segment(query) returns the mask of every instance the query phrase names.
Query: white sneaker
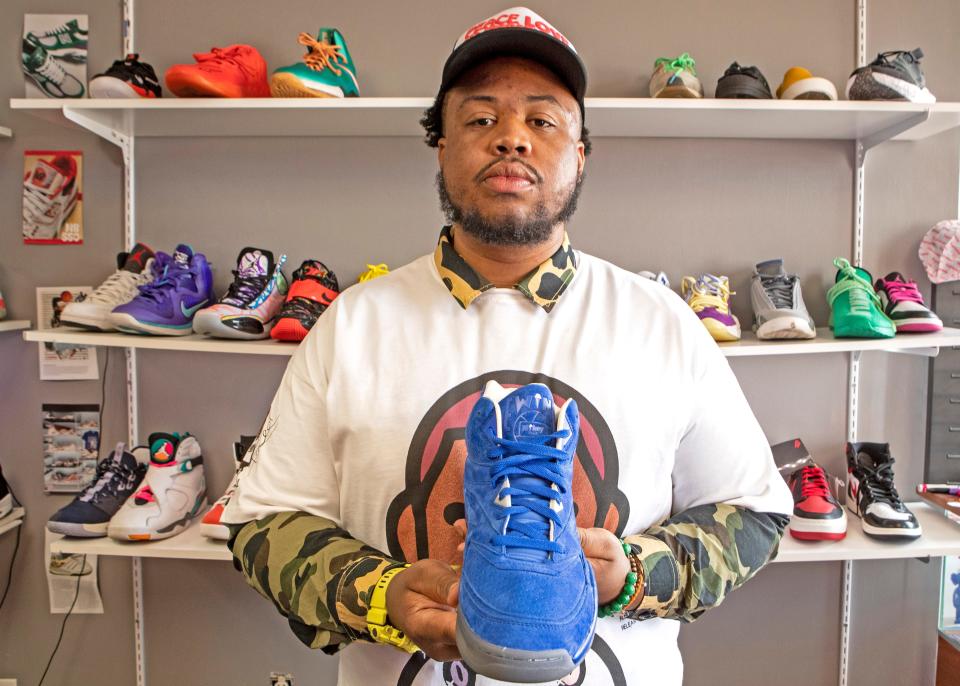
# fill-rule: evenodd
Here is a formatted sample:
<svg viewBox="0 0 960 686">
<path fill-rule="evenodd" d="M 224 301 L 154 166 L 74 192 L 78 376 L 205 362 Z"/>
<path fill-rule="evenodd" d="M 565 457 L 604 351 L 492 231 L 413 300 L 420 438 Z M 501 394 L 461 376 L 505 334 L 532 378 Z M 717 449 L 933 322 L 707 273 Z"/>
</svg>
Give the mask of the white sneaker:
<svg viewBox="0 0 960 686">
<path fill-rule="evenodd" d="M 755 319 L 754 330 L 759 340 L 804 339 L 812 339 L 816 337 L 815 323 L 806 308 L 803 300 L 799 278 L 794 274 L 789 274 L 784 271 L 782 258 L 778 258 L 758 263 L 753 274 L 751 288 L 751 298 Z"/>
<path fill-rule="evenodd" d="M 33 170 L 27 174 L 24 180 L 23 206 L 22 211 L 24 237 L 35 239 L 52 239 L 56 238 L 64 222 L 71 214 L 78 201 L 77 165 L 74 157 L 59 155 L 49 160 L 38 159 Z"/>
<path fill-rule="evenodd" d="M 115 307 L 130 302 L 138 293 L 138 287 L 151 282 L 156 277 L 155 268 L 156 259 L 152 250 L 139 242 L 130 253 L 118 253 L 117 258 L 118 269 L 86 298 L 67 304 L 61 315 L 61 322 L 69 326 L 98 331 L 112 331 L 116 330 L 110 319 L 110 313 Z"/>
<path fill-rule="evenodd" d="M 234 443 L 234 449 L 236 464 L 236 471 L 230 483 L 224 493 L 214 504 L 204 516 L 199 526 L 201 535 L 216 540 L 228 541 L 230 537 L 230 531 L 227 526 L 221 523 L 221 519 L 224 509 L 237 489 L 239 475 L 243 469 L 250 465 L 246 458 L 249 449 L 255 437 L 242 437 L 241 442 Z"/>
<path fill-rule="evenodd" d="M 130 496 L 108 524 L 107 533 L 109 537 L 124 541 L 144 541 L 168 538 L 182 532 L 206 506 L 206 487 L 200 445 L 192 435 L 155 433 L 150 436 L 150 465 L 139 489 Z"/>
</svg>

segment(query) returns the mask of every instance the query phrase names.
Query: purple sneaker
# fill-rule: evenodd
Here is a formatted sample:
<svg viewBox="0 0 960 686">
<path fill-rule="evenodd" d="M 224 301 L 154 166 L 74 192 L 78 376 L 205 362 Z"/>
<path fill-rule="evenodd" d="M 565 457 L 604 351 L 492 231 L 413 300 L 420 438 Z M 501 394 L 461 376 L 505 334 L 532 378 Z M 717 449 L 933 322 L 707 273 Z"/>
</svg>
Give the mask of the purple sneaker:
<svg viewBox="0 0 960 686">
<path fill-rule="evenodd" d="M 196 312 L 214 302 L 211 268 L 204 255 L 194 253 L 190 246 L 180 243 L 171 257 L 158 252 L 158 258 L 163 257 L 163 270 L 155 281 L 139 288 L 140 293 L 130 302 L 115 308 L 111 314 L 111 320 L 118 330 L 128 333 L 183 336 L 192 333 L 193 318 Z"/>
<path fill-rule="evenodd" d="M 724 276 L 717 276 L 710 274 L 703 274 L 699 277 L 685 276 L 681 283 L 681 295 L 697 315 L 714 339 L 719 342 L 739 341 L 741 337 L 741 329 L 738 319 L 730 313 L 729 298 L 731 294 L 728 277 Z"/>
</svg>

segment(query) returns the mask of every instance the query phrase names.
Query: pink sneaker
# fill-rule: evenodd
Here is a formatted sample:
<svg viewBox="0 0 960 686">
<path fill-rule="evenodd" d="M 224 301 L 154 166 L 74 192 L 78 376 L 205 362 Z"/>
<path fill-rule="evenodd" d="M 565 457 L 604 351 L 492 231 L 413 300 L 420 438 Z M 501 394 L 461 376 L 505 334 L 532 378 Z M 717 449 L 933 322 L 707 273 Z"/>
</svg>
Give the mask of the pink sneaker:
<svg viewBox="0 0 960 686">
<path fill-rule="evenodd" d="M 897 333 L 908 332 L 934 332 L 942 330 L 943 324 L 937 315 L 926 307 L 915 281 L 908 281 L 898 272 L 892 272 L 885 277 L 876 281 L 875 289 L 882 302 L 884 311 L 895 324 Z"/>
</svg>

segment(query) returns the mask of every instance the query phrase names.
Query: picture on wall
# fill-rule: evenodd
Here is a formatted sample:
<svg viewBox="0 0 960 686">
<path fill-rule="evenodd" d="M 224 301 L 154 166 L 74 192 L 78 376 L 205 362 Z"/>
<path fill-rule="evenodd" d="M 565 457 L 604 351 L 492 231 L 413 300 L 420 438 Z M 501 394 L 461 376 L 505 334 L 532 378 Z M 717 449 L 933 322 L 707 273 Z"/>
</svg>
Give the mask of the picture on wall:
<svg viewBox="0 0 960 686">
<path fill-rule="evenodd" d="M 83 240 L 82 201 L 82 151 L 28 150 L 24 152 L 24 167 L 22 209 L 22 231 L 24 244 L 81 244 Z"/>
<path fill-rule="evenodd" d="M 38 342 L 40 379 L 52 381 L 94 379 L 99 378 L 99 372 L 96 347 L 89 347 L 72 343 L 54 342 Z M 92 291 L 91 287 L 63 286 L 53 286 L 36 288 L 37 308 L 37 329 L 42 330 L 56 329 L 62 326 L 60 316 L 67 305 L 72 302 L 83 302 Z"/>
<path fill-rule="evenodd" d="M 99 404 L 43 404 L 42 409 L 43 441 L 43 472 L 44 490 L 48 493 L 78 493 L 93 481 L 96 471 L 100 437 Z"/>
<path fill-rule="evenodd" d="M 21 66 L 25 76 L 25 98 L 80 98 L 86 96 L 87 70 L 88 29 L 87 15 L 25 14 L 24 18 L 21 57 Z"/>
</svg>

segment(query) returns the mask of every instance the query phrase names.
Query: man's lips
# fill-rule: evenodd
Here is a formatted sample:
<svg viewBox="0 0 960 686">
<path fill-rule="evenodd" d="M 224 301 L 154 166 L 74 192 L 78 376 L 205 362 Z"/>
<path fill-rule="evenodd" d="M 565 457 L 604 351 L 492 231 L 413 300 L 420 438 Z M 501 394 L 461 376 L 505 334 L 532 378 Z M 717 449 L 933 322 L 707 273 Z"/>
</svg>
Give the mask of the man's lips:
<svg viewBox="0 0 960 686">
<path fill-rule="evenodd" d="M 488 176 L 482 181 L 483 185 L 497 192 L 506 193 L 516 193 L 531 189 L 535 184 L 530 179 L 513 176 L 505 176 L 496 175 L 492 176 Z"/>
</svg>

